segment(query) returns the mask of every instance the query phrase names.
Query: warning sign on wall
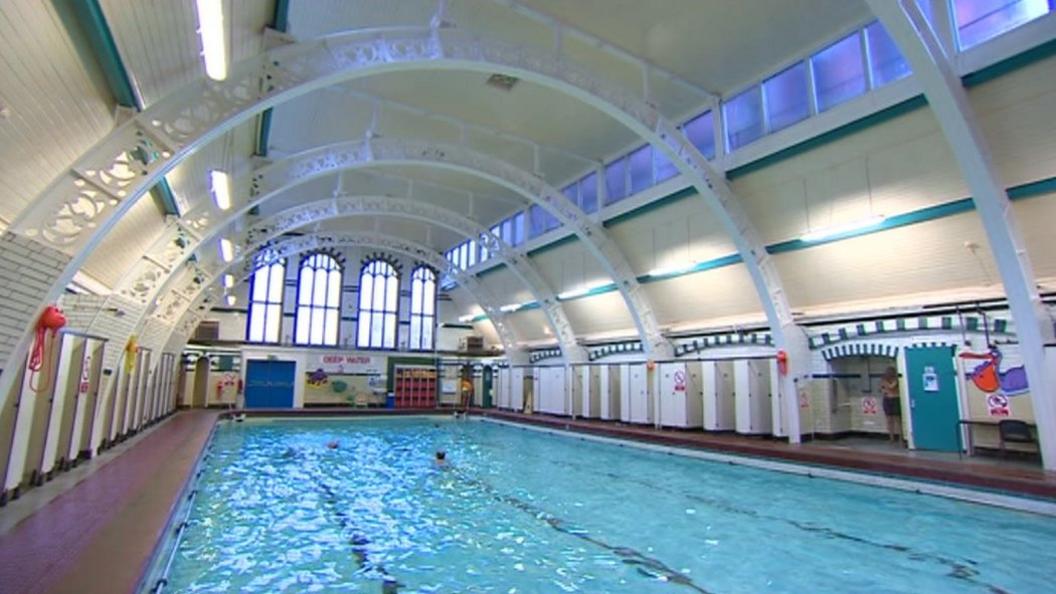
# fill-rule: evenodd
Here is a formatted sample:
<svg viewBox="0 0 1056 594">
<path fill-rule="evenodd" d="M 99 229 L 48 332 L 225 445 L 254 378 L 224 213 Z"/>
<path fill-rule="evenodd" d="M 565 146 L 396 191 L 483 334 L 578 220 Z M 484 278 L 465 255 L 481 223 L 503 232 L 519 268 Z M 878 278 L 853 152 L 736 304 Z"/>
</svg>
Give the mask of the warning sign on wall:
<svg viewBox="0 0 1056 594">
<path fill-rule="evenodd" d="M 861 399 L 861 410 L 863 415 L 875 415 L 879 413 L 877 398 L 870 396 L 868 396 Z"/>
<path fill-rule="evenodd" d="M 686 392 L 686 373 L 682 370 L 676 370 L 673 375 L 674 383 L 674 391 L 679 392 Z"/>
<path fill-rule="evenodd" d="M 987 405 L 989 417 L 1007 417 L 1011 414 L 1008 397 L 1000 393 L 992 393 L 987 396 Z"/>
</svg>

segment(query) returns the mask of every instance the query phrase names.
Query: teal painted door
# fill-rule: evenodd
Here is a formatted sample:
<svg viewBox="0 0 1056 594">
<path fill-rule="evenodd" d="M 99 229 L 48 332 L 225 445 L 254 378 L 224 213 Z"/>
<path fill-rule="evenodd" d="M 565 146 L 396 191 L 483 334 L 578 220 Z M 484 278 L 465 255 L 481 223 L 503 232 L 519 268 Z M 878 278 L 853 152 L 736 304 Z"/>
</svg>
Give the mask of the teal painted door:
<svg viewBox="0 0 1056 594">
<path fill-rule="evenodd" d="M 923 347 L 905 349 L 907 376 L 904 380 L 907 384 L 915 448 L 942 451 L 959 451 L 961 447 L 959 420 L 959 410 L 956 385 L 957 381 L 953 347 Z"/>
</svg>

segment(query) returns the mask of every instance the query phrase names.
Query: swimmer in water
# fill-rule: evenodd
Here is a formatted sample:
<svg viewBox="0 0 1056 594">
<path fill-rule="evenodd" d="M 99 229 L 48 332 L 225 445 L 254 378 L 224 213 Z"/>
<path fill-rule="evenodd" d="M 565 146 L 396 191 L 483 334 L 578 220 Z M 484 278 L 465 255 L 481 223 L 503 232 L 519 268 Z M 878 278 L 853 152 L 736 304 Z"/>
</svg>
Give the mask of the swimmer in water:
<svg viewBox="0 0 1056 594">
<path fill-rule="evenodd" d="M 338 449 L 339 445 L 340 445 L 338 440 L 332 440 L 325 445 L 329 449 Z"/>
<path fill-rule="evenodd" d="M 437 465 L 442 466 L 446 465 L 446 452 L 442 450 L 438 450 L 435 454 L 435 460 Z"/>
</svg>

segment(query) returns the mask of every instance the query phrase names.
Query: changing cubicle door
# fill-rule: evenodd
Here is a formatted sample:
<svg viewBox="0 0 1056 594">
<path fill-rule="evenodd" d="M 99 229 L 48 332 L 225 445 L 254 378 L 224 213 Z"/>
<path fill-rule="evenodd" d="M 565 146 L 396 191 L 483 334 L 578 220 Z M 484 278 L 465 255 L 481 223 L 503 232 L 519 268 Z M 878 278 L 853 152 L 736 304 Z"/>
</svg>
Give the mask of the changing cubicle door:
<svg viewBox="0 0 1056 594">
<path fill-rule="evenodd" d="M 584 410 L 583 415 L 589 418 L 597 418 L 601 416 L 601 400 L 602 388 L 600 379 L 602 366 L 596 365 L 584 366 L 584 372 L 586 376 L 586 383 L 584 388 L 585 398 Z"/>
<path fill-rule="evenodd" d="M 38 458 L 29 458 L 35 465 L 35 474 L 38 485 L 42 480 L 50 480 L 59 457 L 60 442 L 63 436 L 63 423 L 66 411 L 76 405 L 77 386 L 79 382 L 79 374 L 85 337 L 64 333 L 51 391 L 50 406 Z"/>
<path fill-rule="evenodd" d="M 12 455 L 15 443 L 15 432 L 18 416 L 21 409 L 22 392 L 21 388 L 25 383 L 24 366 L 18 369 L 19 376 L 13 384 L 13 390 L 0 412 L 0 503 L 6 503 L 11 494 L 9 485 L 13 484 L 17 487 L 18 481 L 10 481 Z M 18 473 L 22 472 L 19 468 Z"/>
<path fill-rule="evenodd" d="M 42 446 L 47 420 L 47 416 L 51 408 L 51 395 L 50 390 L 53 380 L 63 335 L 47 333 L 43 349 L 44 355 L 39 371 L 30 371 L 28 358 L 22 366 L 23 372 L 17 397 L 8 400 L 17 400 L 13 430 L 8 451 L 8 458 L 3 487 L 5 493 L 17 492 L 27 478 L 33 475 L 41 451 L 33 446 Z"/>
<path fill-rule="evenodd" d="M 87 383 L 84 378 L 87 374 L 86 360 L 89 355 L 90 339 L 78 336 L 78 341 L 74 348 L 67 386 L 67 390 L 59 419 L 58 431 L 55 446 L 55 463 L 59 469 L 65 469 L 70 461 L 69 452 L 75 428 L 75 422 L 78 417 L 78 409 L 83 406 L 83 400 L 80 390 L 80 386 Z"/>
<path fill-rule="evenodd" d="M 645 424 L 653 422 L 653 390 L 650 384 L 652 379 L 651 375 L 644 364 L 633 364 L 628 366 L 629 370 L 628 400 L 629 410 L 628 420 L 633 423 Z"/>
<path fill-rule="evenodd" d="M 729 360 L 701 361 L 701 375 L 703 410 L 703 425 L 705 430 L 712 431 L 730 431 L 736 429 L 735 404 L 735 388 L 733 362 Z"/>
<path fill-rule="evenodd" d="M 768 434 L 771 430 L 771 401 L 768 360 L 750 359 L 734 361 L 736 400 L 736 424 L 738 433 L 754 435 Z"/>
<path fill-rule="evenodd" d="M 25 446 L 26 450 L 23 471 L 23 481 L 29 484 L 38 485 L 43 483 L 44 477 L 42 470 L 49 430 L 52 426 L 52 419 L 56 406 L 56 397 L 60 390 L 60 378 L 69 373 L 68 368 L 71 355 L 73 336 L 61 331 L 55 339 L 50 352 L 45 351 L 45 361 L 38 375 L 38 383 L 30 396 L 35 402 Z"/>
<path fill-rule="evenodd" d="M 92 449 L 91 441 L 97 416 L 102 414 L 99 396 L 105 341 L 89 338 L 86 343 L 84 360 L 78 391 L 78 400 L 69 443 L 66 450 L 66 459 L 75 465 L 80 456 L 90 456 Z"/>
</svg>

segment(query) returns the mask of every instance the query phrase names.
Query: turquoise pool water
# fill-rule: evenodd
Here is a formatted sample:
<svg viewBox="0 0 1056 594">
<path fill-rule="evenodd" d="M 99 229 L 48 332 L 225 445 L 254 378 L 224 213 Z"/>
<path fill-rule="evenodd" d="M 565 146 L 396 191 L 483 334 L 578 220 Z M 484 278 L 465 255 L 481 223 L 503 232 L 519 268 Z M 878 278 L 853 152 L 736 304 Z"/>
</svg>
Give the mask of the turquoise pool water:
<svg viewBox="0 0 1056 594">
<path fill-rule="evenodd" d="M 481 422 L 417 419 L 233 423 L 218 429 L 183 538 L 178 547 L 166 592 L 628 592 L 795 593 L 818 592 L 1056 592 L 1056 519 L 910 493 L 704 461 Z M 439 467 L 432 458 L 436 450 L 446 450 L 448 463 Z M 331 439 L 341 442 L 337 450 L 325 447 Z"/>
</svg>

